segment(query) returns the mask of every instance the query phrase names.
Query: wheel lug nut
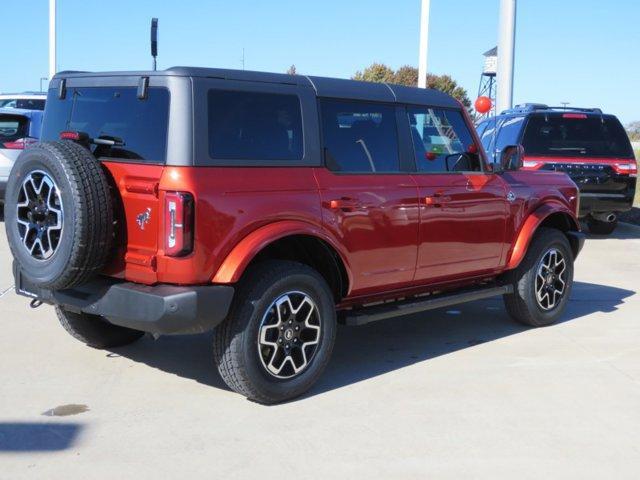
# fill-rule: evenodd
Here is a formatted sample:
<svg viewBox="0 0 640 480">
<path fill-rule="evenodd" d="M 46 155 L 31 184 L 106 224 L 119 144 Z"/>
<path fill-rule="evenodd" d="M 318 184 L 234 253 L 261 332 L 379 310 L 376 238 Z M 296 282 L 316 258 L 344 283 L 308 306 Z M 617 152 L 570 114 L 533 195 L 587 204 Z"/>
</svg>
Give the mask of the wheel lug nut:
<svg viewBox="0 0 640 480">
<path fill-rule="evenodd" d="M 283 331 L 284 330 L 284 326 L 280 326 L 280 330 Z"/>
<path fill-rule="evenodd" d="M 289 323 L 290 326 L 293 322 L 292 321 L 292 320 L 289 320 L 288 324 Z"/>
<path fill-rule="evenodd" d="M 299 342 L 298 341 L 297 337 L 296 339 L 295 337 L 293 341 L 295 342 L 293 343 L 295 343 Z"/>
<path fill-rule="evenodd" d="M 283 341 L 282 338 L 279 338 L 278 341 L 278 343 L 282 344 Z"/>
<path fill-rule="evenodd" d="M 298 326 L 296 326 L 295 329 L 297 331 L 301 328 Z"/>
</svg>

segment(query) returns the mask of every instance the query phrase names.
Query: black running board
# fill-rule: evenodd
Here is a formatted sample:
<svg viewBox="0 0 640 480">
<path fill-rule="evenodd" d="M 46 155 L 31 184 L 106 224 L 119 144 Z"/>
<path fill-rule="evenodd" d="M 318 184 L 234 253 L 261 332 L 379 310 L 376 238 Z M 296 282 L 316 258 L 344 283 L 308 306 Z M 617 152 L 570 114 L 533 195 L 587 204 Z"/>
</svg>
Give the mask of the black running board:
<svg viewBox="0 0 640 480">
<path fill-rule="evenodd" d="M 422 297 L 354 309 L 341 312 L 341 323 L 350 326 L 357 326 L 380 320 L 413 314 L 434 309 L 446 307 L 467 302 L 513 293 L 513 285 L 504 285 L 467 289 L 460 291 L 429 295 L 428 297 Z"/>
</svg>

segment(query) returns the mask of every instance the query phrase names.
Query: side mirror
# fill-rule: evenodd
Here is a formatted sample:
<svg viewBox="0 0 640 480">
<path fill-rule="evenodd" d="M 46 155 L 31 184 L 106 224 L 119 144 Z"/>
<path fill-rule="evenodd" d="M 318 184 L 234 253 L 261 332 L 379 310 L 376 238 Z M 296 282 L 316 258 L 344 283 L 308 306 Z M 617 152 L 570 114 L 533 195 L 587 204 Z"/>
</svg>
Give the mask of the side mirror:
<svg viewBox="0 0 640 480">
<path fill-rule="evenodd" d="M 503 148 L 501 152 L 500 159 L 500 166 L 501 170 L 506 171 L 513 171 L 517 170 L 521 168 L 523 164 L 524 153 L 524 149 L 522 145 L 518 144 L 519 145 L 510 145 Z"/>
</svg>

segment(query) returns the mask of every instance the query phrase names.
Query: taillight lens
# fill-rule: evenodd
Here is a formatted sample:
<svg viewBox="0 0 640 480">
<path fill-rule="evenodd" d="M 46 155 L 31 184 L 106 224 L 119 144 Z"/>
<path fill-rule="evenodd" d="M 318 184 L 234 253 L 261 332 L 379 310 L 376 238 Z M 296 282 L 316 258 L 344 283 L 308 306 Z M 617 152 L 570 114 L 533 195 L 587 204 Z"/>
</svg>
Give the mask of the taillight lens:
<svg viewBox="0 0 640 480">
<path fill-rule="evenodd" d="M 194 200 L 191 194 L 183 192 L 165 192 L 165 255 L 177 257 L 186 255 L 192 252 L 193 248 L 194 230 Z"/>
<path fill-rule="evenodd" d="M 634 162 L 626 162 L 624 163 L 617 163 L 613 165 L 614 170 L 619 174 L 633 175 L 637 175 L 637 164 Z"/>
<path fill-rule="evenodd" d="M 9 142 L 5 142 L 1 144 L 3 148 L 8 149 L 22 150 L 38 142 L 33 138 L 22 138 Z"/>
</svg>

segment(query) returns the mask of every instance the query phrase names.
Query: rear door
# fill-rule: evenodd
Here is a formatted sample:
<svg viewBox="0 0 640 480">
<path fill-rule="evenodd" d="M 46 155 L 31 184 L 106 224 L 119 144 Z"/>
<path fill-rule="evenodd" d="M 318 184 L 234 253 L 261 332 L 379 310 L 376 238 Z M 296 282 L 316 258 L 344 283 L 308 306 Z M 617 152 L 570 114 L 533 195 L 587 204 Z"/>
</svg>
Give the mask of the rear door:
<svg viewBox="0 0 640 480">
<path fill-rule="evenodd" d="M 499 267 L 505 240 L 505 230 L 507 215 L 506 187 L 504 181 L 497 175 L 483 170 L 484 166 L 474 140 L 460 110 L 422 107 L 408 107 L 406 112 L 413 142 L 417 172 L 413 176 L 418 186 L 420 206 L 420 221 L 416 281 L 438 281 L 491 271 Z"/>
<path fill-rule="evenodd" d="M 324 225 L 341 241 L 348 251 L 353 278 L 353 293 L 372 293 L 378 290 L 391 290 L 394 285 L 401 286 L 413 281 L 417 252 L 418 222 L 417 185 L 402 163 L 399 148 L 397 122 L 397 107 L 391 104 L 344 100 L 322 99 L 320 103 L 323 144 L 326 168 L 317 168 L 316 173 L 321 195 Z"/>
<path fill-rule="evenodd" d="M 108 171 L 116 200 L 116 227 L 118 251 L 113 262 L 109 262 L 109 274 L 145 283 L 156 282 L 156 257 L 162 213 L 158 196 L 158 186 L 167 156 L 167 140 L 170 102 L 168 89 L 151 85 L 145 98 L 139 98 L 137 91 L 137 79 L 131 79 L 131 85 L 127 85 L 127 79 L 118 79 L 118 85 L 84 86 L 81 79 L 68 79 L 65 98 L 59 98 L 58 88 L 52 88 L 48 98 L 42 134 L 43 140 L 56 140 L 63 130 L 83 132 L 93 139 L 100 138 L 114 140 L 116 145 L 91 145 L 92 152 L 101 161 Z"/>
</svg>

